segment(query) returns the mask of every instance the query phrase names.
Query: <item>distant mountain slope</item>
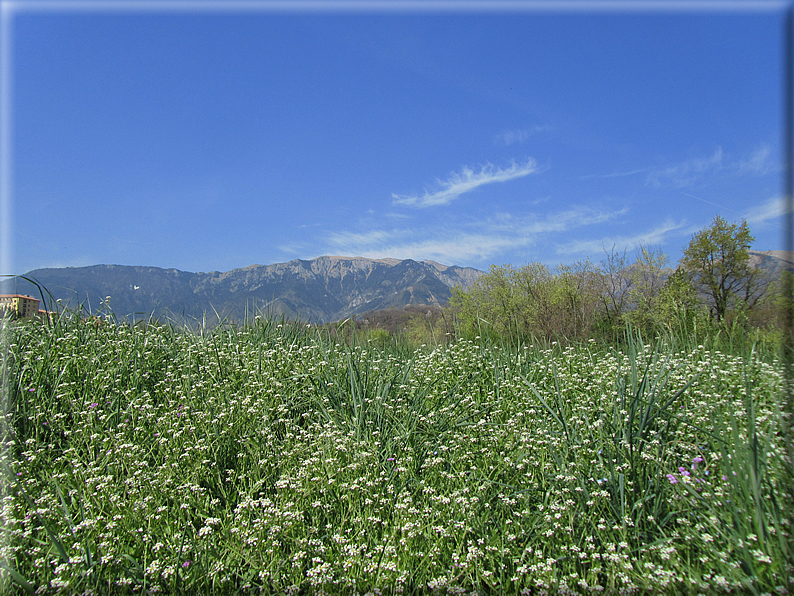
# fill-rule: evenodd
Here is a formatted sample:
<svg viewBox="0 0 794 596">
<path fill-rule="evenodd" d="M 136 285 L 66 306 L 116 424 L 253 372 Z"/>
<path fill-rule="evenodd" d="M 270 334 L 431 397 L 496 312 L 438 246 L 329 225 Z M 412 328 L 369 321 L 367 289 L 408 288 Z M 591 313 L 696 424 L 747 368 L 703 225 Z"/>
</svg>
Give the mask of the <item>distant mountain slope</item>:
<svg viewBox="0 0 794 596">
<path fill-rule="evenodd" d="M 771 277 L 775 278 L 779 277 L 783 270 L 794 271 L 794 252 L 780 250 L 764 251 L 760 251 L 750 250 L 750 261 L 753 266 L 760 267 L 769 273 Z"/>
<path fill-rule="evenodd" d="M 94 312 L 107 295 L 114 313 L 120 317 L 137 313 L 139 318 L 151 315 L 195 319 L 217 312 L 223 317 L 238 321 L 259 310 L 319 323 L 336 321 L 358 313 L 410 304 L 445 304 L 451 296 L 451 288 L 457 286 L 468 288 L 482 272 L 473 268 L 443 265 L 435 262 L 391 259 L 370 259 L 359 257 L 324 256 L 311 260 L 297 260 L 269 265 L 254 265 L 226 272 L 197 273 L 151 267 L 111 265 L 30 270 L 25 276 L 36 280 L 56 298 L 73 306 L 81 304 Z M 18 279 L 14 288 L 8 283 L 2 285 L 4 293 L 13 292 L 39 296 L 36 286 Z"/>
</svg>

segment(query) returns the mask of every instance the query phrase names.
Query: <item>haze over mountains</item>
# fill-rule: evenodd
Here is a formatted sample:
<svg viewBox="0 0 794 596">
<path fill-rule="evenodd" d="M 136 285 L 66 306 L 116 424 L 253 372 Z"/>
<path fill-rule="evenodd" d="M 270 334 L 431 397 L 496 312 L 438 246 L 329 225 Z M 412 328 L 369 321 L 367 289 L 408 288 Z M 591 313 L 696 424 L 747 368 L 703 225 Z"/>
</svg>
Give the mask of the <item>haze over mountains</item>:
<svg viewBox="0 0 794 596">
<path fill-rule="evenodd" d="M 35 280 L 56 298 L 73 307 L 81 305 L 94 313 L 106 296 L 110 296 L 110 306 L 117 317 L 147 318 L 151 316 L 193 320 L 200 320 L 205 314 L 238 321 L 260 312 L 297 318 L 314 323 L 332 322 L 363 312 L 415 304 L 447 304 L 453 287 L 467 288 L 484 272 L 468 267 L 448 266 L 432 261 L 422 261 L 355 257 L 323 256 L 312 260 L 298 260 L 268 265 L 254 265 L 225 272 L 196 273 L 154 267 L 110 265 L 39 269 L 28 272 L 24 276 Z M 32 284 L 17 278 L 15 288 L 8 281 L 2 286 L 4 293 L 14 292 L 39 297 L 39 290 Z"/>
</svg>

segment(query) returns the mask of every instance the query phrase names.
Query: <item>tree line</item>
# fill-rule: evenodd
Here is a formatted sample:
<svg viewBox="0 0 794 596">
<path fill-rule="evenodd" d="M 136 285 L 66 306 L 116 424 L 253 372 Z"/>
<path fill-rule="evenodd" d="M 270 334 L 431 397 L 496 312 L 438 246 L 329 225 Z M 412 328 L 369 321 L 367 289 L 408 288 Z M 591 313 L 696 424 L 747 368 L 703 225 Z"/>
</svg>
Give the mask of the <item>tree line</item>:
<svg viewBox="0 0 794 596">
<path fill-rule="evenodd" d="M 754 240 L 746 221 L 731 223 L 717 215 L 711 225 L 693 236 L 676 267 L 671 267 L 668 256 L 658 249 L 640 247 L 633 259 L 613 247 L 599 264 L 582 261 L 552 269 L 537 261 L 516 268 L 511 265 L 493 266 L 467 290 L 455 289 L 449 306 L 450 318 L 454 317 L 456 334 L 464 336 L 487 336 L 511 339 L 542 338 L 551 341 L 575 341 L 587 339 L 616 340 L 630 326 L 648 336 L 667 330 L 688 335 L 704 330 L 729 329 L 779 343 L 787 330 L 787 312 L 791 312 L 789 293 L 791 271 L 775 276 L 753 264 L 749 251 Z"/>
</svg>

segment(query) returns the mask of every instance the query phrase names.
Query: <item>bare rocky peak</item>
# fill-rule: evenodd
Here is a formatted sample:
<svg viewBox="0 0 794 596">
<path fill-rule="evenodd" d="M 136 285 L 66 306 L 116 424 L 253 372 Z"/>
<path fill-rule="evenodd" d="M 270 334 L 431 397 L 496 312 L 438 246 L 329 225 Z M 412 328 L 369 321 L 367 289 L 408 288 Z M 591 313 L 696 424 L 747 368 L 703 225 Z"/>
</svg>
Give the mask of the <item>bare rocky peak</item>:
<svg viewBox="0 0 794 596">
<path fill-rule="evenodd" d="M 448 287 L 461 286 L 469 286 L 482 272 L 472 268 L 445 265 L 431 260 L 415 261 L 392 258 L 382 258 L 376 259 L 358 256 L 347 256 L 329 255 L 307 260 L 296 260 L 268 265 L 254 265 L 222 273 L 212 272 L 213 283 L 221 283 L 232 277 L 238 277 L 243 273 L 256 277 L 280 277 L 288 273 L 305 280 L 318 277 L 341 280 L 351 276 L 357 279 L 362 276 L 366 279 L 375 269 L 390 268 L 409 262 L 415 263 L 424 268 Z"/>
<path fill-rule="evenodd" d="M 348 273 L 352 272 L 369 273 L 379 264 L 390 266 L 395 265 L 401 261 L 394 259 L 371 259 L 363 257 L 329 256 L 321 256 L 309 261 L 311 264 L 311 270 L 316 273 L 322 275 L 329 275 L 333 277 L 343 277 Z"/>
<path fill-rule="evenodd" d="M 469 287 L 483 272 L 468 267 L 448 266 L 432 261 L 399 260 L 394 258 L 372 259 L 364 257 L 322 256 L 311 260 L 296 260 L 268 265 L 253 265 L 224 272 L 215 271 L 195 273 L 150 267 L 100 265 L 80 268 L 42 269 L 27 273 L 53 292 L 53 296 L 74 303 L 97 304 L 107 296 L 112 296 L 113 311 L 121 317 L 131 313 L 176 313 L 187 318 L 200 317 L 206 312 L 217 312 L 236 320 L 241 320 L 254 309 L 264 306 L 271 312 L 318 322 L 339 320 L 361 312 L 413 305 L 439 305 L 448 302 L 453 287 Z"/>
</svg>

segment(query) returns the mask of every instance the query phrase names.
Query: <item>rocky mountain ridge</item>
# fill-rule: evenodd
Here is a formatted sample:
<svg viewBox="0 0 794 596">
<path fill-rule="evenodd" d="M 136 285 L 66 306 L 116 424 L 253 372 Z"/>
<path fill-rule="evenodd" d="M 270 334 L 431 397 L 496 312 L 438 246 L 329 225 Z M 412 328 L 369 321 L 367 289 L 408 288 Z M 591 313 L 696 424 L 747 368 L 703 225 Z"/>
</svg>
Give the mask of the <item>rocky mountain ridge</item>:
<svg viewBox="0 0 794 596">
<path fill-rule="evenodd" d="M 392 259 L 372 259 L 361 257 L 324 256 L 309 260 L 296 260 L 268 265 L 254 265 L 225 272 L 191 272 L 153 267 L 115 265 L 38 269 L 23 275 L 36 281 L 57 299 L 72 307 L 80 305 L 89 312 L 95 312 L 105 297 L 110 296 L 110 305 L 116 317 L 146 318 L 150 316 L 200 320 L 205 315 L 237 320 L 262 312 L 319 323 L 327 323 L 368 311 L 415 304 L 446 305 L 453 287 L 468 288 L 482 272 L 473 268 L 444 265 L 436 262 Z M 39 290 L 32 284 L 18 278 L 13 288 L 7 283 L 2 286 L 4 293 L 14 292 L 39 297 Z"/>
</svg>

